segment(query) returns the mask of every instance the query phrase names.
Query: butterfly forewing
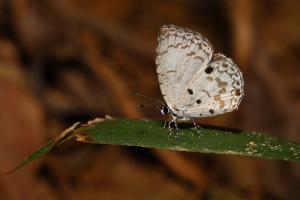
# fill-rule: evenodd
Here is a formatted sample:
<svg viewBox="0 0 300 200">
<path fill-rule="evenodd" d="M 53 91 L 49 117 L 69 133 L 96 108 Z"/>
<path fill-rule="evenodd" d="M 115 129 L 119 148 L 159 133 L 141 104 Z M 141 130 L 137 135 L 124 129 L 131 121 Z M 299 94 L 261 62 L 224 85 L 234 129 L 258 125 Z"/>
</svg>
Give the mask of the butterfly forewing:
<svg viewBox="0 0 300 200">
<path fill-rule="evenodd" d="M 161 27 L 158 39 L 157 55 L 156 59 L 158 78 L 162 94 L 168 106 L 173 110 L 181 109 L 177 106 L 180 104 L 180 97 L 182 94 L 183 86 L 188 84 L 193 76 L 201 71 L 210 61 L 213 55 L 213 50 L 211 44 L 200 34 L 190 30 L 177 27 L 173 25 L 169 25 Z"/>
</svg>

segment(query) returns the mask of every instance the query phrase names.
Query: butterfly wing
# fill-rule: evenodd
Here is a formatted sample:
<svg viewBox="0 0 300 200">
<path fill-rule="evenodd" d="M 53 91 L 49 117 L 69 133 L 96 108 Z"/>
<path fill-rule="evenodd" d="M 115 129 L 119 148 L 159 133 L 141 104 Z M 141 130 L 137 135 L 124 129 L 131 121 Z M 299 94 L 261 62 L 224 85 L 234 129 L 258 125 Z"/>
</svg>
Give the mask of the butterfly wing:
<svg viewBox="0 0 300 200">
<path fill-rule="evenodd" d="M 204 38 L 201 34 L 188 29 L 179 28 L 173 25 L 166 25 L 161 27 L 158 39 L 157 55 L 156 60 L 158 78 L 162 94 L 169 108 L 174 112 L 181 110 L 185 108 L 181 101 L 186 87 L 195 76 L 195 75 L 201 73 L 208 64 L 212 58 L 213 54 L 213 48 L 206 38 Z"/>
<path fill-rule="evenodd" d="M 231 59 L 221 54 L 215 54 L 211 62 L 198 74 L 185 86 L 182 86 L 186 89 L 185 94 L 180 97 L 180 101 L 183 105 L 182 106 L 186 108 L 184 113 L 189 116 L 194 117 L 201 117 L 212 116 L 225 113 L 230 112 L 237 109 L 242 99 L 244 92 L 243 88 L 244 84 L 241 71 L 239 69 L 233 62 Z M 187 93 L 189 89 L 193 91 L 193 94 Z"/>
</svg>

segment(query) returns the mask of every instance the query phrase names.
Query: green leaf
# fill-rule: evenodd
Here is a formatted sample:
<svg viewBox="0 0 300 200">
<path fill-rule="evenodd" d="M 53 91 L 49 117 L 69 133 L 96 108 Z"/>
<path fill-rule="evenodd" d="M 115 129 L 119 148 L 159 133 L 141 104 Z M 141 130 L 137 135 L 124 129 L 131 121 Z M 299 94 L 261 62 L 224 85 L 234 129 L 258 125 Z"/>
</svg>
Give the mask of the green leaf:
<svg viewBox="0 0 300 200">
<path fill-rule="evenodd" d="M 55 144 L 53 140 L 51 140 L 49 141 L 41 147 L 32 153 L 18 165 L 18 166 L 11 170 L 5 173 L 7 173 L 7 174 L 11 173 L 28 164 L 34 160 L 38 159 L 41 156 L 47 153 L 53 148 L 54 144 Z"/>
<path fill-rule="evenodd" d="M 82 127 L 74 131 L 74 134 L 78 141 L 89 142 L 99 144 L 111 144 L 146 147 L 151 148 L 169 149 L 181 151 L 224 154 L 229 154 L 249 156 L 272 159 L 293 161 L 300 162 L 300 145 L 295 143 L 260 133 L 228 130 L 214 127 L 203 127 L 198 130 L 193 127 L 191 128 L 180 128 L 179 131 L 174 130 L 170 132 L 169 128 L 163 128 L 163 124 L 161 121 L 147 120 L 116 119 L 114 120 L 107 120 L 84 127 Z"/>
<path fill-rule="evenodd" d="M 74 138 L 78 141 L 99 144 L 108 144 L 134 146 L 152 148 L 169 149 L 181 151 L 224 154 L 230 154 L 272 159 L 300 162 L 300 145 L 298 144 L 264 134 L 253 132 L 235 131 L 227 129 L 214 127 L 203 126 L 199 129 L 188 127 L 181 127 L 177 130 L 170 131 L 168 128 L 163 128 L 163 124 L 161 121 L 149 120 L 117 119 L 97 119 L 86 124 L 77 123 L 63 132 L 63 133 L 53 140 L 50 141 L 30 155 L 17 166 L 13 171 L 27 164 L 43 155 L 49 151 L 55 146 L 62 143 L 67 140 Z"/>
</svg>

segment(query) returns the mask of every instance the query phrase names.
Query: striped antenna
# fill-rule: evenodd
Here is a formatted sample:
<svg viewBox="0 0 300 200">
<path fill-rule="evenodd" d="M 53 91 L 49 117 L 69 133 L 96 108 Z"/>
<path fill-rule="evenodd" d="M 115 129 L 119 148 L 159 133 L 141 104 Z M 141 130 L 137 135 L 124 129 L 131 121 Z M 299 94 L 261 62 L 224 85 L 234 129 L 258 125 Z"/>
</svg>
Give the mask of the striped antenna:
<svg viewBox="0 0 300 200">
<path fill-rule="evenodd" d="M 165 103 L 153 97 L 144 95 L 143 94 L 135 93 L 131 93 L 134 95 L 142 97 L 147 100 L 148 105 L 147 103 L 147 105 L 158 108 L 160 110 L 166 105 Z M 145 106 L 141 105 L 141 109 L 142 108 Z"/>
</svg>

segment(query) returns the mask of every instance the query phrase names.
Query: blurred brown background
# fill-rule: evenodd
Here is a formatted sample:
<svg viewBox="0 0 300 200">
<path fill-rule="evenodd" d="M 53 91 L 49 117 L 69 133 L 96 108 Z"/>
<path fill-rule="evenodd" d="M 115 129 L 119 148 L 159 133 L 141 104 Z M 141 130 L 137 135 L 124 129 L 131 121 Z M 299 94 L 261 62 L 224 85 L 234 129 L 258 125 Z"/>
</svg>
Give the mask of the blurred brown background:
<svg viewBox="0 0 300 200">
<path fill-rule="evenodd" d="M 271 0 L 259 1 L 176 0 L 150 1 L 128 0 L 93 1 L 73 0 L 1 0 L 0 6 L 0 170 L 10 169 L 28 154 L 48 139 L 57 135 L 64 129 L 76 121 L 84 121 L 108 114 L 115 117 L 144 118 L 152 118 L 159 119 L 160 113 L 155 109 L 139 109 L 139 101 L 129 92 L 136 92 L 162 99 L 155 71 L 155 52 L 157 33 L 161 25 L 171 23 L 197 30 L 209 39 L 216 52 L 221 52 L 231 57 L 240 67 L 245 77 L 246 95 L 238 111 L 213 118 L 199 119 L 199 123 L 212 124 L 254 131 L 259 131 L 300 142 L 299 128 L 300 102 L 300 11 L 300 2 Z M 300 194 L 300 165 L 288 162 L 272 161 L 242 157 L 166 151 L 106 145 L 95 145 L 70 142 L 57 148 L 41 159 L 11 175 L 0 177 L 0 199 L 261 199 L 298 199 Z"/>
</svg>

